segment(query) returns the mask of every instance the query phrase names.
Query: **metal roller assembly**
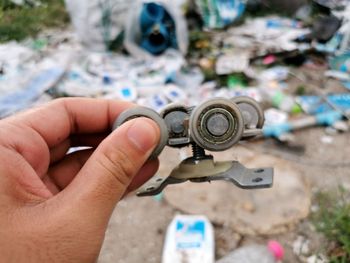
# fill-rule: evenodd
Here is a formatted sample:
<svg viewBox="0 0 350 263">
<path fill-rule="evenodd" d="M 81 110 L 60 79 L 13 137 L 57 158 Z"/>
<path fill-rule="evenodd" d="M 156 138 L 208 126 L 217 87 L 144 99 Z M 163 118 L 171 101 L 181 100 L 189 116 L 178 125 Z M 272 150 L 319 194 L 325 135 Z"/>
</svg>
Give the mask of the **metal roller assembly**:
<svg viewBox="0 0 350 263">
<path fill-rule="evenodd" d="M 115 120 L 114 130 L 127 121 L 139 117 L 146 117 L 155 121 L 159 126 L 161 133 L 161 138 L 159 144 L 152 154 L 151 158 L 155 158 L 159 155 L 166 145 L 178 148 L 188 146 L 192 147 L 193 156 L 181 162 L 171 173 L 167 178 L 154 176 L 137 191 L 137 196 L 147 196 L 159 194 L 167 185 L 189 181 L 198 183 L 219 180 L 229 181 L 241 188 L 248 189 L 267 188 L 273 185 L 273 168 L 258 168 L 250 169 L 235 161 L 215 162 L 213 156 L 205 154 L 205 150 L 214 151 L 223 151 L 229 149 L 241 140 L 246 140 L 261 134 L 264 121 L 263 111 L 256 101 L 248 97 L 236 97 L 232 99 L 218 98 L 211 99 L 195 107 L 188 107 L 182 104 L 170 104 L 159 114 L 153 110 L 146 107 L 138 107 L 126 110 Z"/>
</svg>

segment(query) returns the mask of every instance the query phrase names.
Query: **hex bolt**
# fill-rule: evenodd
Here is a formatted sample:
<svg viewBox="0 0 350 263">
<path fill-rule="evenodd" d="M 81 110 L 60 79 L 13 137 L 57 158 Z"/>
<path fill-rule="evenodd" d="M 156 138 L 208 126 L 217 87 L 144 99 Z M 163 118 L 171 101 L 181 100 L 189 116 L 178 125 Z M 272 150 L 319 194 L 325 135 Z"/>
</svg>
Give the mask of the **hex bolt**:
<svg viewBox="0 0 350 263">
<path fill-rule="evenodd" d="M 230 125 L 228 120 L 225 115 L 220 113 L 216 113 L 209 117 L 206 123 L 207 130 L 214 136 L 218 136 L 217 137 L 224 135 L 228 130 Z"/>
</svg>

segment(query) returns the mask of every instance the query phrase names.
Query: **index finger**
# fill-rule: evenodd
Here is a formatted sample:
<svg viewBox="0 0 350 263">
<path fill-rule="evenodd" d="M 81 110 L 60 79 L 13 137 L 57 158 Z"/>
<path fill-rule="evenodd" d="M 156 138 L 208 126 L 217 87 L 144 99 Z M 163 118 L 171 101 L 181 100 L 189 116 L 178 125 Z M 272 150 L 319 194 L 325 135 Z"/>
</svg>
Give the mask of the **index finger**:
<svg viewBox="0 0 350 263">
<path fill-rule="evenodd" d="M 65 98 L 55 100 L 47 104 L 9 118 L 9 120 L 17 125 L 25 125 L 36 131 L 46 142 L 49 147 L 55 146 L 62 142 L 72 134 L 88 134 L 106 132 L 110 130 L 115 120 L 120 113 L 127 109 L 135 106 L 135 104 L 122 101 L 98 99 L 80 98 Z"/>
</svg>

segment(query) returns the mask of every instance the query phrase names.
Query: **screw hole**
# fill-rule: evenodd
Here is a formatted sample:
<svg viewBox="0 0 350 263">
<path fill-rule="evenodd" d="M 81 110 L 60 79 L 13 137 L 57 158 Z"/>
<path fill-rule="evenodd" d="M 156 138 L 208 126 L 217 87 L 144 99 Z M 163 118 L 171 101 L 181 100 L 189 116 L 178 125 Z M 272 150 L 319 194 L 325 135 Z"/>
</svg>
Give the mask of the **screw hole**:
<svg viewBox="0 0 350 263">
<path fill-rule="evenodd" d="M 254 178 L 252 181 L 252 182 L 257 183 L 261 182 L 262 181 L 264 180 L 260 177 L 256 177 L 258 178 Z"/>
<path fill-rule="evenodd" d="M 155 187 L 151 186 L 153 187 L 149 187 L 145 190 L 150 191 L 151 191 L 155 189 Z"/>
<path fill-rule="evenodd" d="M 254 171 L 256 172 L 254 173 L 260 173 L 264 172 L 264 169 L 259 169 Z"/>
</svg>

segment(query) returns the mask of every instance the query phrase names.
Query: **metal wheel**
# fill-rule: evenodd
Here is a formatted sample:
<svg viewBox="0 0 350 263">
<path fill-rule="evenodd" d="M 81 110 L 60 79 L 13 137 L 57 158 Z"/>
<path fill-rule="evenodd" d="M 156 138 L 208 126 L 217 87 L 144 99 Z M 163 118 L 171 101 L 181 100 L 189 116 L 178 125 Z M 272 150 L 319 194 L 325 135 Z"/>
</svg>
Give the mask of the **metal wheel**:
<svg viewBox="0 0 350 263">
<path fill-rule="evenodd" d="M 232 101 L 236 104 L 237 104 L 240 109 L 241 110 L 244 121 L 244 126 L 247 128 L 256 128 L 260 129 L 263 127 L 265 119 L 264 118 L 264 113 L 258 102 L 251 98 L 246 96 L 240 96 L 232 98 Z"/>
<path fill-rule="evenodd" d="M 157 112 L 149 108 L 145 107 L 136 107 L 127 110 L 121 113 L 114 123 L 113 128 L 114 131 L 116 129 L 124 123 L 130 120 L 140 117 L 145 117 L 151 119 L 156 122 L 159 127 L 160 131 L 160 140 L 157 146 L 153 152 L 150 157 L 150 159 L 154 159 L 157 158 L 162 151 L 166 145 L 168 140 L 168 130 L 166 125 L 164 121 Z"/>
<path fill-rule="evenodd" d="M 181 104 L 174 103 L 167 106 L 161 113 L 161 117 L 163 118 L 168 129 L 169 135 L 169 139 L 176 138 L 187 137 L 188 133 L 188 125 L 185 123 L 189 116 L 187 107 L 185 105 Z"/>
<path fill-rule="evenodd" d="M 190 119 L 190 131 L 193 141 L 201 147 L 208 150 L 215 151 L 222 151 L 230 148 L 240 140 L 243 134 L 244 126 L 243 118 L 239 107 L 230 100 L 222 98 L 216 98 L 207 101 L 195 108 L 192 113 Z"/>
</svg>

